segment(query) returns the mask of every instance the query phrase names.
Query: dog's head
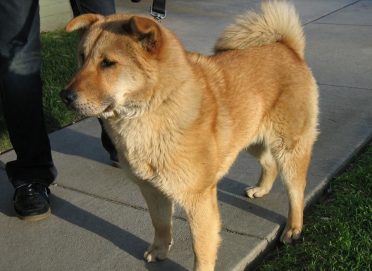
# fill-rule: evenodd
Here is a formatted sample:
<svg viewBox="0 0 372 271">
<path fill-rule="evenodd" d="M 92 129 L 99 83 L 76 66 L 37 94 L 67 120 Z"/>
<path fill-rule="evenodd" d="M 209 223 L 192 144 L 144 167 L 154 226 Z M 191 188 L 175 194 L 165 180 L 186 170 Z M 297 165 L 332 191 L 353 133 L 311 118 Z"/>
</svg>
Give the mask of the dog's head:
<svg viewBox="0 0 372 271">
<path fill-rule="evenodd" d="M 164 30 L 152 19 L 145 17 L 122 15 L 114 15 L 106 17 L 95 14 L 87 14 L 72 19 L 65 28 L 67 32 L 78 30 L 82 33 L 78 51 L 78 59 L 80 68 L 65 88 L 61 91 L 60 96 L 66 105 L 84 115 L 109 117 L 116 114 L 121 114 L 127 117 L 133 117 L 143 113 L 149 105 L 154 95 L 155 87 L 159 80 L 159 74 L 165 39 Z"/>
</svg>

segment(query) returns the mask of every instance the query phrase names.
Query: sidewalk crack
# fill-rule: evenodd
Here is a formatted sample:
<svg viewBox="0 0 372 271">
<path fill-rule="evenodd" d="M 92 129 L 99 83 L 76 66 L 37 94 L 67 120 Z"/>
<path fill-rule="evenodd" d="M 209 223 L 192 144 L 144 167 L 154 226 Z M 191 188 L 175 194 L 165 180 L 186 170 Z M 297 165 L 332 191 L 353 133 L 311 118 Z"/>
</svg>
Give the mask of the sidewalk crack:
<svg viewBox="0 0 372 271">
<path fill-rule="evenodd" d="M 148 208 L 146 208 L 126 202 L 112 199 L 104 197 L 75 188 L 64 185 L 57 183 L 56 183 L 52 185 L 54 186 L 71 191 L 78 193 L 84 194 L 84 195 L 112 203 L 117 205 L 121 205 L 138 210 L 144 212 L 149 212 Z M 259 236 L 252 234 L 247 233 L 234 230 L 232 230 L 222 225 L 221 230 L 222 231 L 243 236 L 254 238 L 261 240 L 265 240 L 268 241 L 268 239 L 264 237 Z M 177 215 L 176 215 L 171 216 L 175 219 L 185 222 L 187 222 L 187 219 L 181 216 Z"/>
<path fill-rule="evenodd" d="M 100 196 L 96 194 L 91 193 L 75 188 L 67 186 L 57 183 L 53 184 L 53 186 L 59 187 L 68 190 L 73 191 L 79 193 L 98 199 L 109 202 L 119 205 L 123 205 L 134 209 L 146 212 L 148 212 L 148 209 L 140 206 L 134 205 L 130 203 L 122 201 L 112 199 Z"/>
<path fill-rule="evenodd" d="M 352 88 L 362 90 L 371 90 L 372 92 L 372 89 L 368 88 L 361 87 L 349 86 L 342 85 L 338 85 L 323 83 L 318 83 L 319 86 L 323 86 L 321 85 L 326 86 L 336 87 L 347 88 Z"/>
<path fill-rule="evenodd" d="M 330 15 L 335 13 L 343 9 L 353 5 L 356 4 L 356 3 L 361 1 L 362 0 L 357 0 L 342 7 L 328 13 L 319 17 L 318 18 L 308 22 L 302 25 L 306 26 L 304 25 L 310 24 L 323 18 Z"/>
<path fill-rule="evenodd" d="M 350 26 L 367 27 L 371 27 L 372 25 L 372 24 L 360 24 L 344 23 L 332 23 L 322 22 L 324 23 L 320 22 L 314 22 L 314 24 L 325 25 L 331 25 L 346 26 Z"/>
<path fill-rule="evenodd" d="M 232 230 L 226 227 L 222 227 L 221 230 L 226 232 L 238 235 L 254 238 L 261 240 L 269 241 L 268 240 L 267 238 L 252 234 L 247 233 L 234 230 Z"/>
</svg>

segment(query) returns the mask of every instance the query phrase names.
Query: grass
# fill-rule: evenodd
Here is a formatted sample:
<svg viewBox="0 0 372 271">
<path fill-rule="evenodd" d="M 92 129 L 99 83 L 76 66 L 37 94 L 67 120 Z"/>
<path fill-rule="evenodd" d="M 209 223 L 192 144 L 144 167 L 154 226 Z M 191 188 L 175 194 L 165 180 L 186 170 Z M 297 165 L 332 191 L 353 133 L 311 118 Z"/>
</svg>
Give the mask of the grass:
<svg viewBox="0 0 372 271">
<path fill-rule="evenodd" d="M 6 130 L 4 120 L 2 116 L 0 114 L 0 154 L 4 151 L 5 151 L 11 148 L 11 145 L 9 139 L 8 134 Z"/>
<path fill-rule="evenodd" d="M 331 271 L 372 270 L 372 143 L 342 174 L 331 181 L 330 194 L 305 213 L 304 242 L 278 247 L 267 256 L 263 262 L 257 269 L 261 271 L 276 270 L 317 270 Z"/>
<path fill-rule="evenodd" d="M 72 77 L 73 73 L 77 70 L 76 57 L 76 50 L 78 39 L 78 35 L 75 33 L 71 34 L 60 31 L 58 32 L 50 32 L 42 34 L 42 69 L 41 71 L 43 83 L 43 101 L 46 124 L 48 131 L 52 131 L 76 121 L 78 117 L 72 111 L 68 111 L 58 95 L 60 91 Z"/>
<path fill-rule="evenodd" d="M 77 68 L 75 52 L 78 40 L 78 37 L 76 33 L 66 33 L 62 31 L 53 31 L 55 32 L 42 33 L 41 37 L 42 47 L 42 68 L 41 73 L 43 84 L 43 101 L 45 117 L 45 120 L 48 132 L 54 131 L 75 121 L 78 119 L 77 115 L 70 111 L 66 110 L 59 97 L 59 92 L 65 85 L 71 77 L 73 73 Z M 0 114 L 0 153 L 1 153 L 11 148 L 3 116 L 4 115 Z"/>
</svg>

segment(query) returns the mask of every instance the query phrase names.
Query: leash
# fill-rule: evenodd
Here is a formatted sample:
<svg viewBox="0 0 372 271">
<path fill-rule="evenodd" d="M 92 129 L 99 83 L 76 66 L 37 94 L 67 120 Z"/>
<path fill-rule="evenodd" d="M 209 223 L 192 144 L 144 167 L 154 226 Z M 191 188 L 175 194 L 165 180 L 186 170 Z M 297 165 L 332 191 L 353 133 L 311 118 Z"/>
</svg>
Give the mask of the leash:
<svg viewBox="0 0 372 271">
<path fill-rule="evenodd" d="M 152 6 L 150 8 L 150 15 L 154 17 L 157 21 L 160 21 L 166 17 L 166 0 L 153 0 Z M 139 2 L 142 0 L 130 0 L 133 2 Z"/>
</svg>

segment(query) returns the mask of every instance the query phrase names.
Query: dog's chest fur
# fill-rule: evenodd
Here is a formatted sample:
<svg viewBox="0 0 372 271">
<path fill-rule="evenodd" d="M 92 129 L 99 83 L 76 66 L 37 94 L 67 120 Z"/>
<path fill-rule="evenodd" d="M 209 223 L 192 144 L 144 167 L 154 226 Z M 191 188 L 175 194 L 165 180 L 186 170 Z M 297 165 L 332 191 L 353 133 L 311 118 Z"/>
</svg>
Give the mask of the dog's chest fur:
<svg viewBox="0 0 372 271">
<path fill-rule="evenodd" d="M 173 176 L 182 173 L 180 164 L 183 159 L 177 155 L 181 146 L 180 134 L 171 127 L 175 124 L 171 119 L 151 120 L 145 117 L 135 119 L 111 119 L 103 121 L 107 130 L 116 147 L 119 157 L 120 162 L 129 164 L 134 174 L 139 178 L 143 180 L 153 180 L 153 182 L 163 182 L 169 179 L 180 178 L 185 180 L 186 176 Z M 164 184 L 155 184 L 159 186 Z"/>
</svg>

